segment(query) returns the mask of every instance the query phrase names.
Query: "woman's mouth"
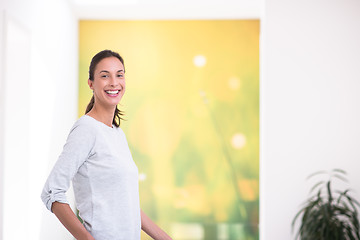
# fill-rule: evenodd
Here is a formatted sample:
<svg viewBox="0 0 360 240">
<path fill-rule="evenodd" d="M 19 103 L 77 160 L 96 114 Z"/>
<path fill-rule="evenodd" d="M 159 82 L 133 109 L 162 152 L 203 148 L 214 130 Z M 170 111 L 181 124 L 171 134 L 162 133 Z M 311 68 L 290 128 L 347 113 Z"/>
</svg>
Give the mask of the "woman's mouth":
<svg viewBox="0 0 360 240">
<path fill-rule="evenodd" d="M 113 97 L 117 97 L 119 94 L 120 90 L 105 90 L 105 92 L 108 96 Z"/>
</svg>

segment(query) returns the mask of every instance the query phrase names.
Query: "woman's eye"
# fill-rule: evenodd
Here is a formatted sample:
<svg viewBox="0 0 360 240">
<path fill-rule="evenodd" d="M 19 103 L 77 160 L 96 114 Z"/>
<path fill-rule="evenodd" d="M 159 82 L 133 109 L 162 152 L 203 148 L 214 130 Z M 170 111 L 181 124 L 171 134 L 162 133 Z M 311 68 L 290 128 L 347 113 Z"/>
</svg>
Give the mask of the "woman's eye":
<svg viewBox="0 0 360 240">
<path fill-rule="evenodd" d="M 109 77 L 106 75 L 102 75 L 104 76 L 100 76 L 103 78 Z"/>
<path fill-rule="evenodd" d="M 118 74 L 120 75 L 116 75 L 121 78 L 122 77 L 124 76 L 122 74 Z"/>
</svg>

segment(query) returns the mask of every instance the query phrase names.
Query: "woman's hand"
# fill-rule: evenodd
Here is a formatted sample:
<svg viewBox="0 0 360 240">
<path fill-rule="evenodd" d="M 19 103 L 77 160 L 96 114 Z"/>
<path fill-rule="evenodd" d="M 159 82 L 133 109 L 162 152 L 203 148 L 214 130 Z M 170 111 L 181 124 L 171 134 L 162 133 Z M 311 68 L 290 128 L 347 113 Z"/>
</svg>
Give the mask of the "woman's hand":
<svg viewBox="0 0 360 240">
<path fill-rule="evenodd" d="M 54 202 L 51 209 L 52 211 L 69 232 L 78 240 L 95 240 L 91 235 L 85 228 L 81 223 L 68 204 L 56 202 Z"/>
<path fill-rule="evenodd" d="M 141 209 L 141 226 L 143 231 L 155 240 L 172 240 L 172 238 L 168 235 L 151 220 Z"/>
</svg>

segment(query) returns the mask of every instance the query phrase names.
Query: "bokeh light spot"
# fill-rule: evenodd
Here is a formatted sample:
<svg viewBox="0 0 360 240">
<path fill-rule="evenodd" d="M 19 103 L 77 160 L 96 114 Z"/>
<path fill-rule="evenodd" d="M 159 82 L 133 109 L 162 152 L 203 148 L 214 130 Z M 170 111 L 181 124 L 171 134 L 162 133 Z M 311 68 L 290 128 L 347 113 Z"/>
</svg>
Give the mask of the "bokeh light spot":
<svg viewBox="0 0 360 240">
<path fill-rule="evenodd" d="M 234 134 L 231 140 L 231 145 L 236 149 L 240 149 L 244 147 L 246 143 L 246 137 L 241 133 L 238 133 Z"/>
<path fill-rule="evenodd" d="M 228 84 L 230 89 L 233 90 L 238 90 L 240 87 L 241 83 L 239 78 L 235 77 L 231 77 L 230 79 L 229 77 Z"/>
<path fill-rule="evenodd" d="M 139 173 L 139 181 L 145 181 L 147 177 L 148 176 L 144 173 Z"/>
<path fill-rule="evenodd" d="M 207 60 L 206 60 L 205 56 L 202 55 L 198 55 L 193 58 L 193 62 L 196 67 L 201 67 L 205 66 Z"/>
</svg>

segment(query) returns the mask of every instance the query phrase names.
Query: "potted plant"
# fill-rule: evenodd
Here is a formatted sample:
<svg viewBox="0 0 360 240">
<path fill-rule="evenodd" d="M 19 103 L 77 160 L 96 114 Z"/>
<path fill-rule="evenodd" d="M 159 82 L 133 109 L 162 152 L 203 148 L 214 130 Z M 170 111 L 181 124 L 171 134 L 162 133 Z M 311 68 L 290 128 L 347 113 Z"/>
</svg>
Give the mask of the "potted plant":
<svg viewBox="0 0 360 240">
<path fill-rule="evenodd" d="M 347 189 L 343 191 L 333 190 L 332 184 L 335 179 L 347 182 L 346 176 L 346 172 L 340 169 L 335 169 L 330 172 L 321 171 L 310 175 L 307 179 L 324 174 L 328 176 L 328 179 L 317 182 L 311 189 L 310 194 L 311 195 L 299 212 L 295 216 L 292 223 L 293 231 L 298 219 L 300 224 L 296 234 L 295 239 L 308 240 L 335 240 L 339 239 L 350 240 L 359 240 L 360 238 L 359 230 L 358 209 L 360 205 L 354 198 L 349 195 L 350 189 Z"/>
</svg>

